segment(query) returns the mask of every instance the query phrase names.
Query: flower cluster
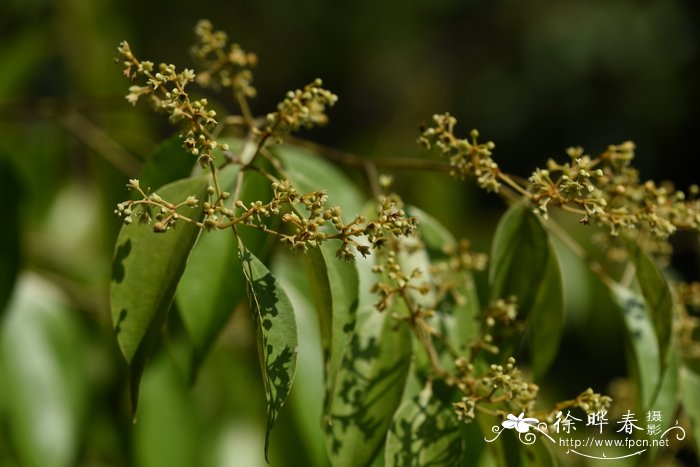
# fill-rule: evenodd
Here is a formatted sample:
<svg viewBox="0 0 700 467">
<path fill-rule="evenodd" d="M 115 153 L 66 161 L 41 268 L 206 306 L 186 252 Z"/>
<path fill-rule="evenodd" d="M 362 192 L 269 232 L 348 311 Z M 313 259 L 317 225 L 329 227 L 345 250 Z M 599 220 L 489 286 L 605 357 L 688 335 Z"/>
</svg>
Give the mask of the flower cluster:
<svg viewBox="0 0 700 467">
<path fill-rule="evenodd" d="M 471 422 L 475 416 L 474 410 L 479 403 L 508 403 L 523 411 L 531 411 L 533 407 L 539 390 L 538 386 L 525 380 L 513 357 L 509 357 L 505 365 L 491 364 L 483 373 L 477 373 L 473 364 L 465 359 L 461 358 L 456 361 L 457 372 L 455 376 L 456 385 L 464 395 L 461 400 L 452 404 L 459 419 L 466 422 Z"/>
<path fill-rule="evenodd" d="M 228 43 L 228 38 L 226 33 L 222 31 L 215 31 L 211 22 L 207 20 L 200 20 L 195 27 L 195 33 L 200 41 L 192 47 L 192 54 L 203 70 L 196 76 L 197 83 L 204 87 L 212 87 L 216 90 L 223 88 L 231 88 L 235 93 L 239 93 L 243 96 L 251 98 L 257 95 L 256 89 L 252 86 L 253 76 L 252 70 L 257 64 L 257 56 L 253 53 L 244 51 L 239 44 L 234 43 L 227 47 Z"/>
<path fill-rule="evenodd" d="M 546 216 L 548 205 L 555 205 L 582 214 L 581 223 L 597 222 L 607 227 L 612 235 L 616 235 L 622 230 L 630 231 L 642 229 L 650 232 L 656 238 L 664 239 L 680 228 L 697 230 L 700 225 L 700 204 L 696 198 L 697 188 L 691 188 L 689 199 L 683 191 L 678 191 L 669 183 L 656 184 L 652 181 L 640 182 L 638 171 L 631 166 L 635 148 L 633 142 L 626 142 L 620 145 L 613 145 L 595 159 L 588 155 L 580 148 L 570 148 L 566 151 L 571 161 L 562 164 L 549 160 L 546 169 L 537 169 L 530 178 L 529 193 L 539 212 Z"/>
<path fill-rule="evenodd" d="M 203 166 L 207 166 L 213 159 L 212 150 L 219 147 L 224 150 L 228 149 L 225 144 L 219 145 L 211 135 L 211 131 L 217 124 L 215 111 L 207 108 L 208 104 L 207 99 L 190 99 L 186 86 L 195 80 L 196 76 L 193 70 L 185 69 L 181 72 L 177 72 L 175 65 L 162 63 L 158 67 L 156 73 L 154 63 L 147 61 L 140 61 L 133 54 L 127 42 L 123 40 L 117 48 L 124 67 L 124 73 L 132 82 L 138 78 L 144 79 L 145 83 L 141 85 L 132 85 L 126 98 L 131 103 L 135 105 L 141 96 L 148 96 L 154 109 L 168 114 L 170 122 L 181 124 L 183 128 L 184 146 L 191 154 L 195 155 Z"/>
<path fill-rule="evenodd" d="M 436 147 L 443 155 L 447 157 L 452 168 L 451 174 L 461 179 L 472 177 L 476 178 L 479 185 L 488 191 L 498 192 L 501 184 L 498 179 L 499 170 L 498 166 L 491 156 L 495 146 L 494 142 L 478 143 L 479 132 L 473 129 L 470 133 L 471 140 L 457 138 L 454 134 L 454 127 L 458 121 L 448 113 L 433 115 L 433 121 L 434 125 L 423 129 L 418 141 L 427 148 Z"/>
<path fill-rule="evenodd" d="M 288 92 L 284 100 L 278 104 L 276 111 L 268 114 L 266 118 L 267 124 L 267 132 L 279 138 L 289 133 L 303 129 L 307 129 L 317 126 L 324 125 L 329 121 L 325 112 L 327 107 L 333 106 L 337 102 L 338 96 L 323 88 L 321 79 L 317 79 L 303 88 Z"/>
<path fill-rule="evenodd" d="M 607 412 L 612 402 L 612 398 L 611 397 L 594 392 L 592 388 L 588 388 L 573 399 L 564 401 L 557 403 L 552 411 L 548 414 L 546 418 L 549 423 L 554 422 L 555 418 L 564 410 L 569 409 L 578 408 L 588 414 L 603 412 Z"/>
</svg>

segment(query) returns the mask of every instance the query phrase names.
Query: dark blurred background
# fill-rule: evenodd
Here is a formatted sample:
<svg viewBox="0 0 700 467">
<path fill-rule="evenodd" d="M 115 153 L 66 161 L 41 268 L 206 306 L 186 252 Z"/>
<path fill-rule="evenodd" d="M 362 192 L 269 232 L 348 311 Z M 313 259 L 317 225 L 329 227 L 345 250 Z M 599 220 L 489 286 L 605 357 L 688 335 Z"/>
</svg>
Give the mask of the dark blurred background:
<svg viewBox="0 0 700 467">
<path fill-rule="evenodd" d="M 319 76 L 340 98 L 327 127 L 301 136 L 368 157 L 432 157 L 415 144 L 419 124 L 446 110 L 459 118 L 458 131 L 466 136 L 472 127 L 497 144 L 494 157 L 505 170 L 525 177 L 551 157 L 562 158 L 566 147 L 579 145 L 594 153 L 626 140 L 637 142 L 637 164 L 643 178 L 672 179 L 681 190 L 700 180 L 696 167 L 700 121 L 700 2 L 692 0 L 495 1 L 477 0 L 357 1 L 285 0 L 175 2 L 160 0 L 0 0 L 0 159 L 5 175 L 21 188 L 3 192 L 3 202 L 20 208 L 3 224 L 15 223 L 17 232 L 2 241 L 17 242 L 18 264 L 56 282 L 83 314 L 95 341 L 111 342 L 106 296 L 112 250 L 119 224 L 112 215 L 115 203 L 125 198 L 124 180 L 137 172 L 138 165 L 160 140 L 174 132 L 163 119 L 140 106 L 134 110 L 124 98 L 129 84 L 113 60 L 118 42 L 127 39 L 138 58 L 190 67 L 189 46 L 194 42 L 193 27 L 203 17 L 260 58 L 254 82 L 260 96 L 251 103 L 255 114 L 270 112 L 288 89 L 299 87 Z M 619 323 L 606 312 L 609 302 L 599 285 L 568 285 L 569 324 L 575 325 L 554 375 L 569 380 L 562 393 L 574 386 L 604 384 L 624 372 Z M 493 228 L 505 206 L 498 198 L 441 174 L 398 173 L 397 189 L 410 202 L 433 214 L 456 234 L 473 239 L 477 250 L 488 251 Z M 679 272 L 691 278 L 697 276 L 696 241 L 680 243 L 675 260 Z M 104 399 L 124 407 L 123 394 L 109 389 L 124 367 L 94 375 L 102 383 Z M 567 277 L 586 277 L 568 258 L 562 266 L 572 271 Z M 600 346 L 587 340 L 592 335 L 608 344 Z M 234 103 L 220 100 L 219 104 L 235 112 Z M 579 357 L 580 366 L 573 370 L 567 363 Z M 110 362 L 116 349 L 103 350 Z M 0 458 L 4 455 L 0 425 Z"/>
</svg>

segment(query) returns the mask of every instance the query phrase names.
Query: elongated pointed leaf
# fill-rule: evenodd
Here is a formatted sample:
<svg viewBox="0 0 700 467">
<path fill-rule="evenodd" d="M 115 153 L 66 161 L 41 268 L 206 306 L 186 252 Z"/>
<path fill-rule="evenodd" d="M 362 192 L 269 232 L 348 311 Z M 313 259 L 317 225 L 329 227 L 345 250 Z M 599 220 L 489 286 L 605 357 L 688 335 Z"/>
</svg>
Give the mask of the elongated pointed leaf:
<svg viewBox="0 0 700 467">
<path fill-rule="evenodd" d="M 358 300 L 358 278 L 357 271 L 352 263 L 344 262 L 335 257 L 335 247 L 324 243 L 321 247 L 312 249 L 308 253 L 308 277 L 319 318 L 325 360 L 326 402 L 325 414 L 331 413 L 333 400 L 332 396 L 337 380 L 337 376 L 342 364 L 343 356 L 348 348 L 355 329 Z"/>
<path fill-rule="evenodd" d="M 613 298 L 621 309 L 634 366 L 642 409 L 646 410 L 652 403 L 661 380 L 661 364 L 658 343 L 645 301 L 642 297 L 626 288 L 617 286 L 611 289 Z"/>
<path fill-rule="evenodd" d="M 87 349 L 86 336 L 75 311 L 66 308 L 59 291 L 42 279 L 28 274 L 20 277 L 0 331 L 0 401 L 7 416 L 12 443 L 21 465 L 29 467 L 68 467 L 76 465 L 81 439 L 81 426 L 85 418 L 89 396 L 88 381 L 85 375 Z"/>
<path fill-rule="evenodd" d="M 270 435 L 274 423 L 290 391 L 296 368 L 297 352 L 297 331 L 293 308 L 286 294 L 276 279 L 263 263 L 241 245 L 239 249 L 243 272 L 247 282 L 252 311 L 258 330 L 258 350 L 267 400 L 267 425 L 265 445 L 265 452 L 267 457 Z"/>
<path fill-rule="evenodd" d="M 180 315 L 193 345 L 193 352 L 189 377 L 194 378 L 197 369 L 207 351 L 235 308 L 245 295 L 244 279 L 238 253 L 238 243 L 233 230 L 225 231 L 202 231 L 188 261 L 188 265 L 181 278 L 176 293 L 176 299 Z M 229 166 L 218 175 L 224 191 L 230 191 L 234 187 L 239 171 L 238 167 Z"/>
<path fill-rule="evenodd" d="M 358 305 L 359 285 L 358 273 L 354 263 L 341 261 L 335 255 L 338 245 L 332 242 L 326 242 L 319 248 L 312 249 L 308 255 L 308 273 L 315 303 L 318 314 L 325 359 L 326 405 L 325 413 L 327 418 L 331 412 L 332 396 L 337 380 L 337 375 L 342 363 L 343 355 L 349 346 L 355 326 Z M 340 206 L 344 215 L 349 221 L 363 209 L 363 198 L 355 186 L 342 171 L 313 153 L 291 146 L 277 148 L 277 153 L 283 161 L 287 175 L 300 192 L 327 191 L 330 204 Z"/>
<path fill-rule="evenodd" d="M 543 376 L 555 357 L 558 349 L 562 331 L 563 317 L 563 299 L 561 279 L 555 251 L 546 232 L 538 219 L 525 204 L 519 203 L 511 207 L 502 218 L 498 225 L 492 247 L 489 281 L 492 300 L 513 295 L 517 297 L 518 313 L 519 320 L 529 320 L 531 364 L 537 377 Z"/>
<path fill-rule="evenodd" d="M 537 378 L 543 378 L 556 356 L 558 351 L 563 328 L 563 293 L 561 275 L 558 261 L 553 246 L 548 241 L 548 248 L 547 261 L 544 265 L 543 274 L 530 316 L 528 325 L 530 334 L 529 348 L 532 368 Z"/>
<path fill-rule="evenodd" d="M 662 273 L 652 259 L 634 243 L 627 242 L 630 258 L 636 266 L 636 277 L 643 295 L 657 339 L 661 362 L 661 372 L 665 367 L 671 338 L 672 324 L 672 301 L 670 289 Z"/>
<path fill-rule="evenodd" d="M 458 465 L 464 453 L 464 445 L 458 423 L 451 408 L 434 395 L 430 387 L 426 387 L 421 393 L 405 402 L 398 410 L 395 415 L 387 437 L 385 456 L 385 463 L 387 467 L 437 465 L 451 466 Z"/>
<path fill-rule="evenodd" d="M 188 258 L 199 233 L 199 229 L 195 226 L 182 222 L 175 228 L 160 234 L 154 233 L 151 226 L 136 223 L 122 227 L 116 245 L 110 291 L 110 301 L 113 323 L 119 345 L 130 367 L 132 407 L 136 411 L 139 380 L 145 364 L 159 336 L 172 302 L 178 282 L 183 273 Z M 198 220 L 202 215 L 202 201 L 206 197 L 207 178 L 202 177 L 177 181 L 163 187 L 157 193 L 165 200 L 180 202 L 190 195 L 197 196 L 200 200 L 199 207 L 189 209 L 187 216 Z"/>
<path fill-rule="evenodd" d="M 331 464 L 337 467 L 366 466 L 375 457 L 383 444 L 392 419 L 401 401 L 409 371 L 412 351 L 410 334 L 406 326 L 392 318 L 388 312 L 379 313 L 372 309 L 361 323 L 344 359 L 335 390 L 331 416 L 331 424 L 326 427 L 326 445 Z"/>
<path fill-rule="evenodd" d="M 299 273 L 299 256 L 288 254 L 276 254 L 271 267 L 272 271 L 278 279 L 288 296 L 294 309 L 298 328 L 299 342 L 298 359 L 301 363 L 297 369 L 293 387 L 290 393 L 289 400 L 290 407 L 293 411 L 300 436 L 312 462 L 314 467 L 322 467 L 328 464 L 323 443 L 322 419 L 324 395 L 324 363 L 319 325 L 313 302 L 313 296 L 307 276 Z"/>
</svg>

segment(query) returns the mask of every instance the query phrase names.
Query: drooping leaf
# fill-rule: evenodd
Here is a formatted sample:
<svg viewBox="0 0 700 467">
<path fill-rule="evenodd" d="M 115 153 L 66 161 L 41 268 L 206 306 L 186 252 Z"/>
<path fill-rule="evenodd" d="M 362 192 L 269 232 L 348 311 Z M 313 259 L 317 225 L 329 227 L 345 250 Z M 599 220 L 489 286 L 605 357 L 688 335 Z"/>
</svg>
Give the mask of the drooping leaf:
<svg viewBox="0 0 700 467">
<path fill-rule="evenodd" d="M 297 332 L 294 311 L 288 297 L 276 279 L 263 263 L 249 251 L 239 244 L 239 252 L 245 278 L 247 282 L 251 307 L 258 331 L 258 351 L 267 401 L 267 424 L 265 446 L 266 458 L 268 453 L 270 434 L 274 423 L 290 391 L 296 368 L 297 352 Z"/>
<path fill-rule="evenodd" d="M 614 286 L 611 290 L 613 298 L 620 308 L 627 333 L 627 342 L 629 343 L 634 366 L 636 380 L 639 390 L 642 409 L 647 409 L 652 403 L 661 380 L 661 364 L 658 343 L 645 301 L 642 297 L 630 290 L 620 286 Z"/>
<path fill-rule="evenodd" d="M 20 464 L 29 467 L 68 467 L 76 465 L 81 439 L 81 426 L 85 418 L 89 393 L 89 381 L 85 374 L 87 349 L 85 332 L 82 328 L 75 311 L 67 309 L 59 292 L 49 283 L 33 275 L 22 275 L 19 280 L 1 327 L 0 338 L 0 394 L 9 423 L 9 431 Z"/>
<path fill-rule="evenodd" d="M 635 243 L 627 242 L 630 258 L 636 266 L 636 277 L 645 300 L 658 343 L 661 362 L 661 369 L 662 373 L 665 367 L 672 333 L 672 301 L 670 289 L 662 273 L 652 259 Z"/>
<path fill-rule="evenodd" d="M 183 145 L 183 138 L 177 136 L 173 136 L 159 144 L 147 158 L 139 176 L 141 186 L 156 189 L 162 186 L 177 180 L 189 177 L 196 162 L 196 157 L 186 151 Z"/>
<path fill-rule="evenodd" d="M 20 188 L 20 183 L 13 167 L 4 157 L 0 155 L 0 199 L 5 201 L 3 212 L 3 226 L 0 230 L 0 314 L 1 316 L 13 290 L 16 278 L 20 265 Z"/>
<path fill-rule="evenodd" d="M 359 283 L 357 268 L 353 262 L 345 262 L 338 259 L 335 254 L 339 245 L 331 242 L 327 242 L 320 246 L 309 251 L 307 272 L 310 279 L 311 288 L 318 314 L 325 359 L 326 403 L 326 417 L 330 413 L 338 371 L 342 364 L 343 355 L 350 343 L 355 326 L 358 305 Z M 322 190 L 327 191 L 329 204 L 340 206 L 343 214 L 348 222 L 361 212 L 363 205 L 363 198 L 357 188 L 347 176 L 334 165 L 314 154 L 294 146 L 282 146 L 275 151 L 284 163 L 286 173 L 295 187 L 302 193 Z"/>
<path fill-rule="evenodd" d="M 318 321 L 313 302 L 311 287 L 306 275 L 299 273 L 299 258 L 288 254 L 276 254 L 270 268 L 286 292 L 295 311 L 299 337 L 298 360 L 303 363 L 298 367 L 289 399 L 290 407 L 293 411 L 300 436 L 314 466 L 321 467 L 328 464 L 323 443 L 322 417 L 324 394 L 324 365 L 321 338 Z"/>
<path fill-rule="evenodd" d="M 412 350 L 410 333 L 406 327 L 392 318 L 390 312 L 379 313 L 374 310 L 367 313 L 360 313 L 364 318 L 360 324 L 343 361 L 335 389 L 330 424 L 326 426 L 326 441 L 327 451 L 332 465 L 340 467 L 366 466 L 374 459 L 384 443 L 391 421 L 401 401 L 410 367 Z"/>
<path fill-rule="evenodd" d="M 552 245 L 548 243 L 549 250 L 541 281 L 530 316 L 529 322 L 530 342 L 529 350 L 531 357 L 531 366 L 537 378 L 544 376 L 557 355 L 563 327 L 563 294 L 561 276 L 559 264 Z"/>
<path fill-rule="evenodd" d="M 563 299 L 561 279 L 556 253 L 546 232 L 538 219 L 525 204 L 519 203 L 512 206 L 504 215 L 498 225 L 493 242 L 489 272 L 489 280 L 491 299 L 517 297 L 518 320 L 528 320 L 531 362 L 534 371 L 537 377 L 543 376 L 556 356 L 562 332 L 563 318 Z"/>
<path fill-rule="evenodd" d="M 388 433 L 385 452 L 385 463 L 386 467 L 438 465 L 450 466 L 457 465 L 464 454 L 464 445 L 458 423 L 452 410 L 434 395 L 431 387 L 427 386 L 420 394 L 408 400 L 397 410 Z"/>
<path fill-rule="evenodd" d="M 333 396 L 334 390 L 342 363 L 343 356 L 348 348 L 355 329 L 358 300 L 358 276 L 354 264 L 342 261 L 335 257 L 335 248 L 327 243 L 318 248 L 310 249 L 307 255 L 308 263 L 307 272 L 312 293 L 318 314 L 324 355 L 325 355 L 326 405 L 324 412 L 327 416 L 332 410 Z"/>
<path fill-rule="evenodd" d="M 135 223 L 122 227 L 117 241 L 113 263 L 110 291 L 110 303 L 113 323 L 119 345 L 130 367 L 132 407 L 136 411 L 140 378 L 146 362 L 159 336 L 172 302 L 178 282 L 184 271 L 187 260 L 199 234 L 199 229 L 194 225 L 183 222 L 164 233 L 156 234 L 149 225 Z M 202 200 L 206 197 L 207 177 L 180 180 L 158 189 L 158 193 L 163 199 L 180 202 L 190 195 L 197 196 L 200 201 L 199 206 L 188 211 L 187 215 L 198 220 L 202 215 Z"/>
<path fill-rule="evenodd" d="M 134 426 L 134 435 L 135 455 L 140 467 L 185 467 L 196 465 L 199 451 L 199 430 L 197 426 L 197 419 L 187 385 L 172 362 L 164 355 L 162 355 L 145 370 L 141 387 L 141 395 L 139 421 Z"/>
<path fill-rule="evenodd" d="M 690 420 L 696 447 L 700 447 L 700 375 L 685 367 L 680 368 L 680 381 L 681 397 L 684 409 Z"/>
<path fill-rule="evenodd" d="M 245 295 L 244 277 L 238 255 L 238 243 L 234 231 L 202 231 L 188 261 L 188 265 L 179 282 L 176 293 L 176 299 L 180 315 L 193 345 L 193 352 L 190 370 L 190 376 L 193 380 L 198 367 L 208 350 L 235 308 Z M 229 166 L 218 175 L 223 190 L 230 191 L 235 184 L 239 171 L 237 166 Z"/>
</svg>

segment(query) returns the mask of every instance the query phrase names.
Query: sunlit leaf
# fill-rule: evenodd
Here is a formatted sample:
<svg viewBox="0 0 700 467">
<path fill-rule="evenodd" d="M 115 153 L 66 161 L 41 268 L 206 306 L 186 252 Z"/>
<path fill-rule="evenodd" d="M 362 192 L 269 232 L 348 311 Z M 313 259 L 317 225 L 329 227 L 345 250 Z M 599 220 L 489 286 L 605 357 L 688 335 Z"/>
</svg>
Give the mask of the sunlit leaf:
<svg viewBox="0 0 700 467">
<path fill-rule="evenodd" d="M 630 258 L 636 266 L 636 277 L 645 300 L 658 343 L 661 362 L 661 372 L 665 367 L 671 338 L 672 324 L 672 301 L 670 289 L 662 273 L 650 257 L 636 244 L 632 242 L 627 242 Z"/>
<path fill-rule="evenodd" d="M 245 295 L 244 277 L 238 255 L 238 243 L 233 230 L 223 231 L 202 231 L 192 252 L 176 291 L 176 299 L 180 315 L 193 345 L 193 352 L 190 371 L 193 379 L 199 365 L 233 311 Z M 237 166 L 229 166 L 218 175 L 224 191 L 233 190 L 239 171 Z"/>
<path fill-rule="evenodd" d="M 339 245 L 333 242 L 326 242 L 321 247 L 309 250 L 307 270 L 319 319 L 325 359 L 326 401 L 326 417 L 330 413 L 338 372 L 342 364 L 343 355 L 348 347 L 354 331 L 358 306 L 359 282 L 356 266 L 353 262 L 345 262 L 337 259 L 335 254 Z M 348 222 L 361 212 L 363 205 L 363 198 L 356 187 L 342 171 L 317 155 L 293 146 L 284 146 L 275 150 L 284 163 L 286 173 L 295 187 L 301 192 L 326 190 L 330 205 L 339 205 Z"/>
<path fill-rule="evenodd" d="M 0 391 L 9 423 L 9 430 L 20 464 L 29 467 L 70 467 L 76 465 L 81 439 L 81 426 L 86 414 L 89 380 L 85 372 L 87 351 L 86 336 L 75 312 L 66 308 L 59 292 L 49 283 L 32 275 L 24 275 L 20 279 L 3 321 L 0 336 Z"/>
<path fill-rule="evenodd" d="M 314 465 L 320 467 L 328 465 L 323 442 L 322 418 L 324 395 L 324 365 L 318 319 L 313 302 L 311 287 L 306 275 L 299 273 L 300 257 L 290 254 L 277 254 L 270 268 L 286 292 L 295 311 L 299 338 L 298 359 L 301 363 L 298 367 L 289 399 L 290 407 L 294 412 L 299 434 Z"/>
<path fill-rule="evenodd" d="M 311 249 L 308 253 L 308 272 L 309 282 L 318 313 L 323 347 L 323 352 L 326 357 L 325 367 L 326 391 L 326 408 L 324 412 L 328 414 L 332 411 L 333 395 L 342 362 L 343 356 L 349 346 L 355 329 L 358 300 L 358 275 L 353 263 L 345 262 L 335 257 L 335 248 L 327 243 L 318 248 Z"/>
<path fill-rule="evenodd" d="M 428 386 L 418 395 L 405 402 L 397 411 L 392 422 L 387 438 L 385 453 L 385 465 L 389 467 L 400 466 L 435 465 L 456 466 L 464 454 L 464 445 L 457 420 L 450 406 L 446 405 L 432 393 L 432 389 Z"/>
<path fill-rule="evenodd" d="M 122 227 L 117 241 L 113 263 L 110 300 L 113 323 L 119 345 L 130 367 L 132 407 L 135 411 L 137 406 L 139 380 L 145 364 L 159 336 L 172 302 L 178 282 L 183 273 L 188 258 L 198 236 L 199 228 L 185 222 L 161 234 L 154 233 L 151 226 L 135 223 Z M 202 177 L 178 181 L 165 186 L 157 191 L 164 200 L 182 201 L 189 195 L 196 195 L 200 200 L 199 206 L 188 211 L 187 215 L 198 220 L 202 214 L 202 201 L 206 195 L 207 178 Z"/>
<path fill-rule="evenodd" d="M 527 205 L 519 203 L 513 206 L 505 213 L 498 226 L 493 241 L 489 274 L 489 281 L 492 300 L 513 296 L 517 298 L 518 319 L 528 321 L 531 362 L 535 374 L 539 377 L 544 375 L 557 354 L 562 331 L 563 319 L 563 299 L 561 278 L 555 252 L 547 233 L 542 226 L 539 220 Z"/>
<path fill-rule="evenodd" d="M 383 444 L 393 416 L 401 401 L 411 362 L 411 335 L 406 326 L 392 318 L 389 312 L 380 313 L 372 310 L 359 325 L 357 332 L 344 359 L 335 389 L 330 424 L 326 426 L 326 445 L 331 464 L 337 467 L 365 466 L 376 456 Z"/>
<path fill-rule="evenodd" d="M 635 375 L 640 393 L 640 399 L 643 410 L 648 408 L 652 402 L 660 382 L 661 372 L 661 364 L 658 344 L 647 306 L 643 298 L 629 289 L 620 286 L 616 286 L 611 289 L 613 298 L 620 308 L 627 333 L 627 340 L 631 348 L 631 355 L 633 359 Z"/>
<path fill-rule="evenodd" d="M 197 425 L 197 419 L 187 385 L 173 363 L 163 354 L 145 370 L 141 386 L 139 420 L 134 426 L 134 436 L 135 454 L 139 467 L 187 467 L 196 465 L 200 448 L 199 429 Z"/>
<path fill-rule="evenodd" d="M 275 278 L 263 263 L 241 245 L 238 246 L 244 275 L 248 284 L 249 297 L 258 332 L 258 351 L 267 401 L 267 425 L 265 445 L 265 452 L 267 457 L 270 435 L 274 423 L 290 391 L 296 368 L 297 352 L 297 332 L 294 311 L 288 297 Z"/>
<path fill-rule="evenodd" d="M 0 316 L 11 295 L 20 264 L 20 200 L 21 196 L 19 180 L 12 165 L 2 156 L 0 156 L 0 199 L 5 201 L 3 212 L 3 225 L 0 231 Z"/>
</svg>

